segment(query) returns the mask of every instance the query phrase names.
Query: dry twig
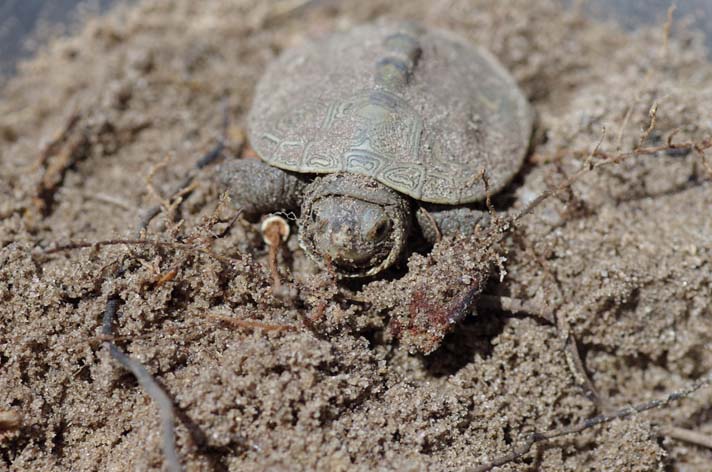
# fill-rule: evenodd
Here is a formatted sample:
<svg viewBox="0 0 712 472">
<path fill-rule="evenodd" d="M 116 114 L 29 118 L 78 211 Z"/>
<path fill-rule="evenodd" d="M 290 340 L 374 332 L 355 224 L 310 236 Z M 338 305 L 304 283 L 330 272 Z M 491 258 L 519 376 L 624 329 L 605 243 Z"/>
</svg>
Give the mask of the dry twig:
<svg viewBox="0 0 712 472">
<path fill-rule="evenodd" d="M 134 375 L 141 386 L 157 405 L 161 419 L 162 426 L 163 450 L 166 460 L 166 465 L 169 471 L 176 472 L 182 470 L 176 448 L 175 421 L 175 415 L 173 409 L 173 401 L 145 367 L 141 363 L 127 355 L 110 341 L 103 342 L 113 358 Z M 110 297 L 107 302 L 102 324 L 102 334 L 106 336 L 113 336 L 113 320 L 118 309 L 119 301 L 118 297 Z"/>
<path fill-rule="evenodd" d="M 635 149 L 641 148 L 650 135 L 650 134 L 654 129 L 656 125 L 657 113 L 658 107 L 658 103 L 654 102 L 650 109 L 648 113 L 650 119 L 648 127 L 641 133 L 638 144 Z"/>
<path fill-rule="evenodd" d="M 661 54 L 661 60 L 666 60 L 668 56 L 669 52 L 669 43 L 671 31 L 673 23 L 673 15 L 677 8 L 677 7 L 674 3 L 669 6 L 667 11 L 666 20 L 663 26 L 663 46 Z"/>
<path fill-rule="evenodd" d="M 528 204 L 525 208 L 505 222 L 500 229 L 501 232 L 507 232 L 513 228 L 520 219 L 529 214 L 545 200 L 557 195 L 563 191 L 568 189 L 584 175 L 599 168 L 610 165 L 619 163 L 630 158 L 641 156 L 650 156 L 662 152 L 673 150 L 691 150 L 696 152 L 703 157 L 706 150 L 712 148 L 712 137 L 709 137 L 697 142 L 674 143 L 668 142 L 662 145 L 643 147 L 639 147 L 631 151 L 610 154 L 600 149 L 596 149 L 591 153 L 593 157 L 601 159 L 596 162 L 591 162 L 580 169 L 555 188 L 544 191 Z M 712 168 L 710 174 L 712 178 Z M 502 240 L 500 238 L 495 241 Z"/>
<path fill-rule="evenodd" d="M 229 125 L 229 112 L 227 99 L 223 99 L 222 107 L 223 119 L 221 127 L 221 134 L 217 144 L 209 151 L 194 163 L 185 176 L 176 186 L 167 199 L 163 199 L 153 187 L 150 181 L 157 170 L 157 166 L 161 166 L 165 160 L 153 167 L 149 176 L 147 183 L 149 193 L 153 195 L 159 200 L 160 204 L 146 209 L 139 222 L 136 233 L 136 237 L 141 237 L 146 230 L 153 219 L 162 211 L 169 211 L 171 217 L 185 197 L 194 190 L 193 181 L 200 171 L 217 160 L 221 156 L 227 145 L 227 136 Z M 244 142 L 238 143 L 241 148 L 244 144 Z M 169 203 L 173 200 L 173 204 Z"/>
<path fill-rule="evenodd" d="M 650 156 L 662 152 L 673 150 L 691 150 L 697 153 L 712 177 L 712 171 L 706 161 L 705 150 L 712 148 L 712 136 L 697 142 L 673 143 L 674 131 L 663 145 L 643 147 L 644 142 L 655 127 L 657 104 L 654 104 L 649 111 L 650 123 L 648 127 L 641 135 L 638 146 L 630 151 L 610 154 L 600 149 L 603 136 L 585 159 L 584 164 L 580 169 L 557 186 L 542 193 L 519 212 L 498 225 L 500 236 L 489 239 L 489 244 L 497 243 L 507 234 L 517 227 L 520 219 L 529 214 L 545 200 L 571 188 L 574 183 L 584 175 L 601 167 L 619 163 L 627 159 L 642 156 Z M 683 390 L 672 393 L 660 400 L 655 400 L 619 410 L 613 413 L 600 415 L 573 426 L 537 433 L 530 434 L 520 446 L 516 447 L 506 454 L 490 462 L 474 468 L 474 472 L 483 472 L 514 461 L 528 453 L 535 444 L 541 442 L 581 432 L 600 424 L 628 417 L 647 410 L 664 407 L 675 401 L 686 397 L 706 386 L 712 384 L 712 373 Z M 575 340 L 570 337 L 565 324 L 561 325 L 557 315 L 557 328 L 561 331 L 564 327 L 568 347 L 575 350 L 574 361 L 578 359 L 577 370 L 582 370 L 583 366 L 575 346 Z M 595 396 L 596 391 L 586 375 L 587 384 Z M 513 310 L 518 311 L 523 307 L 511 306 Z M 686 435 L 687 439 L 694 443 L 692 436 Z M 594 163 L 594 158 L 601 159 Z M 696 435 L 694 440 L 700 440 Z"/>
<path fill-rule="evenodd" d="M 182 470 L 177 450 L 175 429 L 176 417 L 173 401 L 146 368 L 138 361 L 127 355 L 111 341 L 103 342 L 113 358 L 134 375 L 143 389 L 154 401 L 158 407 L 162 425 L 163 450 L 167 468 L 172 472 L 176 472 Z M 163 201 L 162 206 L 175 209 L 182 202 L 182 197 L 191 191 L 192 181 L 198 171 L 219 157 L 225 145 L 225 137 L 228 121 L 227 105 L 224 99 L 223 129 L 222 137 L 217 146 L 206 155 L 199 159 L 171 197 L 177 200 L 172 204 Z M 208 255 L 222 262 L 233 262 L 230 258 L 218 255 L 207 249 L 184 243 L 139 240 L 112 240 L 92 244 L 82 243 L 74 243 L 45 251 L 46 254 L 86 247 L 100 247 L 104 245 L 124 244 L 149 245 L 180 248 Z M 113 322 L 118 308 L 119 300 L 118 295 L 113 295 L 108 298 L 102 324 L 102 335 L 109 337 L 113 336 Z M 140 236 L 145 230 L 153 217 L 161 211 L 161 205 L 148 210 L 139 222 L 137 232 Z M 159 285 L 173 279 L 177 273 L 177 267 L 156 281 Z M 120 269 L 115 276 L 120 276 L 124 269 Z"/>
<path fill-rule="evenodd" d="M 529 453 L 535 444 L 581 432 L 601 424 L 608 423 L 617 419 L 623 419 L 653 409 L 661 408 L 667 406 L 671 403 L 687 397 L 704 387 L 712 385 L 712 372 L 684 389 L 668 394 L 663 398 L 623 408 L 613 413 L 601 415 L 594 417 L 572 426 L 541 432 L 536 432 L 529 434 L 522 444 L 516 447 L 507 454 L 498 457 L 487 463 L 474 468 L 472 472 L 485 472 L 514 461 Z"/>
<path fill-rule="evenodd" d="M 69 116 L 62 127 L 52 138 L 52 139 L 43 146 L 37 159 L 30 169 L 35 170 L 45 165 L 50 156 L 56 153 L 61 145 L 73 130 L 79 122 L 81 115 L 78 111 L 73 111 Z"/>
<path fill-rule="evenodd" d="M 662 435 L 669 437 L 676 440 L 685 442 L 707 448 L 712 450 L 712 436 L 703 434 L 698 432 L 683 428 L 671 426 L 660 426 L 659 429 Z"/>
</svg>

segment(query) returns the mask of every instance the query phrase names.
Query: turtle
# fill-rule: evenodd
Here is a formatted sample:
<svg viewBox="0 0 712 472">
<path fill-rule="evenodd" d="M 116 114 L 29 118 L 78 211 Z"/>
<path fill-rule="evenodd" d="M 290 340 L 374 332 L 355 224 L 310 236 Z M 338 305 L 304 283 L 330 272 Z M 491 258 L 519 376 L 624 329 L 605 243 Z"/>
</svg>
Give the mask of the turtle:
<svg viewBox="0 0 712 472">
<path fill-rule="evenodd" d="M 297 212 L 299 246 L 319 265 L 330 268 L 341 277 L 369 277 L 384 271 L 401 258 L 415 233 L 431 243 L 443 236 L 474 231 L 474 227 L 486 225 L 488 213 L 480 207 L 487 194 L 501 191 L 520 170 L 528 150 L 533 126 L 533 108 L 511 75 L 494 56 L 453 33 L 414 22 L 381 20 L 361 25 L 287 49 L 267 67 L 258 84 L 247 120 L 247 138 L 259 159 L 236 159 L 222 165 L 218 173 L 233 202 L 246 215 L 264 215 L 280 211 Z M 489 185 L 481 177 L 486 172 Z"/>
</svg>

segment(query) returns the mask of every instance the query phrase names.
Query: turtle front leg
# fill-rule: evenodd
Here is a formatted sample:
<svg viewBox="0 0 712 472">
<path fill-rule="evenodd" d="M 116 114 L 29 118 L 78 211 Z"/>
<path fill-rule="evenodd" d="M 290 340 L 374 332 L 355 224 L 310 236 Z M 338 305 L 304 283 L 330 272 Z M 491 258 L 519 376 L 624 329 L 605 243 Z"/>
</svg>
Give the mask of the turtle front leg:
<svg viewBox="0 0 712 472">
<path fill-rule="evenodd" d="M 248 216 L 256 216 L 282 210 L 295 210 L 299 208 L 301 195 L 306 184 L 300 177 L 283 170 L 270 166 L 263 162 L 255 159 L 240 159 L 225 163 L 218 169 L 218 179 L 221 185 L 228 191 L 233 204 Z"/>
<path fill-rule="evenodd" d="M 418 224 L 425 239 L 432 244 L 438 241 L 444 236 L 450 236 L 458 234 L 465 235 L 472 234 L 478 226 L 483 227 L 487 226 L 490 221 L 490 215 L 486 212 L 464 207 L 450 207 L 435 205 L 423 205 L 418 208 L 416 214 L 416 219 Z"/>
</svg>

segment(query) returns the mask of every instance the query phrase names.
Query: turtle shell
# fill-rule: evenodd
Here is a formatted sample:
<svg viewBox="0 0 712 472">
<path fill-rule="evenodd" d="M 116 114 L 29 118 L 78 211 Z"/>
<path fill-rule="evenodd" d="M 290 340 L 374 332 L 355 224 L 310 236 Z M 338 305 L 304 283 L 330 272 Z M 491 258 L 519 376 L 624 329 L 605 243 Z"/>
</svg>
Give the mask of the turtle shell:
<svg viewBox="0 0 712 472">
<path fill-rule="evenodd" d="M 511 76 L 492 55 L 449 33 L 409 23 L 378 22 L 364 25 L 286 50 L 267 70 L 257 87 L 255 99 L 248 119 L 248 132 L 253 147 L 263 160 L 276 167 L 302 173 L 353 172 L 370 176 L 384 184 L 417 200 L 446 204 L 467 203 L 482 200 L 486 194 L 481 172 L 486 171 L 491 193 L 501 190 L 519 170 L 527 150 L 532 128 L 533 114 L 525 97 Z"/>
</svg>

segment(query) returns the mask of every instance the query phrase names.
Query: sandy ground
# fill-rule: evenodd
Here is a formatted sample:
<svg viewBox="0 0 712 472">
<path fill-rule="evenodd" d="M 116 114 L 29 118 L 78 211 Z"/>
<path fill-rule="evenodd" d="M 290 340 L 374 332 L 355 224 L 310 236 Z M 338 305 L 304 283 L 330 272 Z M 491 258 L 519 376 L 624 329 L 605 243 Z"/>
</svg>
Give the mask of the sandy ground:
<svg viewBox="0 0 712 472">
<path fill-rule="evenodd" d="M 663 25 L 631 35 L 565 11 L 553 0 L 413 2 L 364 1 L 291 10 L 288 4 L 256 1 L 145 1 L 90 22 L 78 36 L 53 42 L 4 87 L 0 104 L 0 410 L 19 413 L 22 424 L 0 433 L 0 470 L 157 470 L 164 466 L 158 410 L 132 376 L 115 363 L 101 343 L 101 320 L 108 297 L 119 296 L 116 344 L 147 366 L 171 395 L 181 416 L 177 431 L 179 455 L 186 470 L 468 470 L 510 450 L 533 432 L 564 426 L 689 385 L 712 369 L 712 188 L 709 165 L 712 151 L 683 149 L 633 154 L 634 149 L 664 148 L 671 133 L 674 143 L 703 142 L 712 135 L 712 73 L 701 38 L 686 30 L 667 41 Z M 287 46 L 384 15 L 417 20 L 452 30 L 491 50 L 512 72 L 536 108 L 538 119 L 531 156 L 515 182 L 493 200 L 499 215 L 514 212 L 590 163 L 597 168 L 578 177 L 572 188 L 544 201 L 500 242 L 491 233 L 440 242 L 431 253 L 421 249 L 383 279 L 345 286 L 313 268 L 292 238 L 278 259 L 283 289 L 275 292 L 266 259 L 267 251 L 255 226 L 243 220 L 230 224 L 236 211 L 221 199 L 208 167 L 179 205 L 164 201 L 197 159 L 213 147 L 221 133 L 221 98 L 227 96 L 230 124 L 224 160 L 251 156 L 242 131 L 254 88 L 266 63 Z M 712 451 L 670 433 L 672 427 L 712 436 L 712 389 L 707 388 L 670 406 L 535 446 L 531 453 L 500 470 L 709 470 Z M 440 341 L 436 315 L 468 291 L 522 299 L 559 322 L 482 307 L 454 328 L 430 356 L 412 352 Z M 47 254 L 41 251 L 68 242 L 133 238 L 140 210 L 162 202 L 167 205 L 144 237 L 166 244 L 117 245 Z M 585 368 L 600 399 L 595 401 L 564 355 L 565 329 L 577 340 Z M 218 318 L 262 322 L 256 330 Z"/>
</svg>

